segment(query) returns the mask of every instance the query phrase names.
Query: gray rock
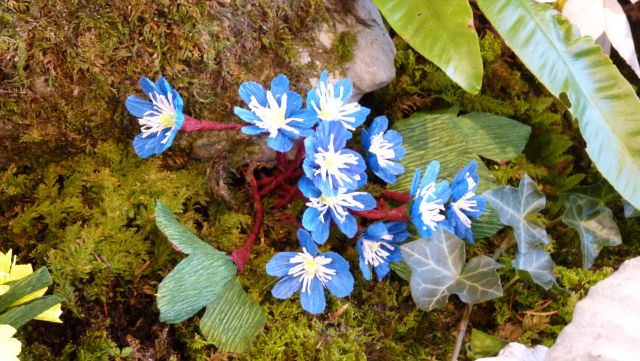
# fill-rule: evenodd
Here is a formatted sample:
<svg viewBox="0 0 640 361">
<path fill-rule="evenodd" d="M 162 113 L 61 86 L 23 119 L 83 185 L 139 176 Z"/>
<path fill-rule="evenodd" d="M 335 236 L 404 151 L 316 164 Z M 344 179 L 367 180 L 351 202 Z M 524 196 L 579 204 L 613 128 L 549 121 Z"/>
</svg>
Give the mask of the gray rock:
<svg viewBox="0 0 640 361">
<path fill-rule="evenodd" d="M 576 305 L 571 323 L 565 327 L 547 354 L 546 361 L 633 361 L 640 360 L 640 256 L 627 261 L 612 275 L 591 288 L 586 298 L 581 301 Z"/>
<path fill-rule="evenodd" d="M 522 344 L 514 342 L 511 342 L 501 350 L 497 356 L 477 359 L 476 361 L 544 361 L 545 355 L 548 351 L 547 347 L 542 345 L 538 345 L 532 348 L 529 348 Z"/>
<path fill-rule="evenodd" d="M 333 8 L 334 19 L 331 24 L 327 24 L 321 29 L 316 37 L 318 47 L 323 48 L 324 52 L 330 54 L 330 50 L 340 33 L 346 31 L 357 37 L 352 60 L 342 65 L 344 70 L 344 74 L 331 74 L 329 78 L 340 78 L 347 75 L 354 83 L 354 93 L 351 100 L 357 100 L 364 94 L 381 88 L 388 84 L 395 76 L 395 60 L 396 50 L 381 17 L 380 13 L 374 3 L 370 0 L 355 0 L 350 7 L 351 14 L 346 14 L 340 9 Z M 299 59 L 303 64 L 314 60 L 320 71 L 325 65 L 321 57 L 311 56 L 308 51 L 300 49 Z M 327 1 L 327 6 L 331 8 L 334 6 L 331 1 Z M 313 85 L 317 82 L 317 78 L 312 80 Z"/>
</svg>

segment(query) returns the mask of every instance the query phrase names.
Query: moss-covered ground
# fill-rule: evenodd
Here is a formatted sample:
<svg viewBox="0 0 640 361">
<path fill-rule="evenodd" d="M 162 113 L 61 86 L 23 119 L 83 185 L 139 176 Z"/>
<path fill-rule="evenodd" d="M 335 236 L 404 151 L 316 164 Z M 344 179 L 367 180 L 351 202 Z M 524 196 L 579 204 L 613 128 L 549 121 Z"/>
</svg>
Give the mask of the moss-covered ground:
<svg viewBox="0 0 640 361">
<path fill-rule="evenodd" d="M 145 160 L 135 157 L 130 142 L 138 130 L 135 122 L 126 112 L 123 99 L 137 91 L 137 78 L 164 74 L 187 101 L 186 112 L 202 118 L 232 120 L 232 107 L 239 104 L 235 89 L 245 79 L 264 83 L 283 70 L 302 91 L 313 73 L 298 63 L 296 49 L 327 15 L 321 0 L 284 1 L 270 0 L 92 1 L 90 6 L 78 0 L 10 0 L 0 3 L 0 138 L 4 147 L 0 163 L 0 251 L 13 248 L 22 261 L 47 266 L 53 274 L 54 292 L 64 297 L 64 325 L 33 322 L 18 333 L 25 346 L 21 360 L 218 360 L 233 359 L 270 360 L 444 360 L 450 354 L 464 306 L 454 296 L 443 310 L 426 313 L 414 308 L 407 283 L 395 275 L 381 282 L 365 282 L 357 270 L 355 292 L 346 299 L 329 299 L 327 312 L 316 318 L 302 311 L 297 298 L 280 302 L 269 295 L 275 279 L 265 274 L 264 265 L 275 252 L 296 248 L 294 235 L 304 204 L 299 199 L 283 210 L 275 210 L 272 199 L 267 198 L 265 226 L 242 278 L 246 290 L 263 306 L 269 320 L 247 355 L 226 355 L 205 342 L 197 332 L 197 317 L 178 326 L 159 323 L 154 297 L 158 284 L 180 258 L 155 226 L 152 210 L 159 199 L 202 239 L 227 252 L 242 243 L 253 222 L 250 195 L 237 167 L 250 158 L 244 146 L 233 147 L 233 161 L 221 176 L 234 202 L 213 194 L 208 180 L 217 163 L 190 160 L 188 136 L 164 155 Z M 498 183 L 515 185 L 525 172 L 536 178 L 550 201 L 539 220 L 546 225 L 553 242 L 549 247 L 558 266 L 556 270 L 563 290 L 547 291 L 522 279 L 510 284 L 503 297 L 475 308 L 470 326 L 503 338 L 531 344 L 550 343 L 571 317 L 572 307 L 596 281 L 603 279 L 628 258 L 640 255 L 640 224 L 623 218 L 621 202 L 611 203 L 625 242 L 621 247 L 604 250 L 591 271 L 582 271 L 578 236 L 560 221 L 563 209 L 557 193 L 579 185 L 595 184 L 601 179 L 584 151 L 584 142 L 564 105 L 546 92 L 487 27 L 480 30 L 485 73 L 483 89 L 479 95 L 467 94 L 395 36 L 397 77 L 390 85 L 362 99 L 377 114 L 387 114 L 393 122 L 417 111 L 458 107 L 463 111 L 486 111 L 510 117 L 533 126 L 532 136 L 524 154 L 512 163 L 490 164 Z M 492 238 L 475 243 L 470 254 L 490 254 L 512 233 L 505 229 Z M 344 33 L 332 49 L 337 60 L 348 60 L 354 38 Z M 357 257 L 350 241 L 336 235 L 331 244 L 355 266 Z M 501 257 L 503 284 L 514 278 L 511 250 Z"/>
</svg>

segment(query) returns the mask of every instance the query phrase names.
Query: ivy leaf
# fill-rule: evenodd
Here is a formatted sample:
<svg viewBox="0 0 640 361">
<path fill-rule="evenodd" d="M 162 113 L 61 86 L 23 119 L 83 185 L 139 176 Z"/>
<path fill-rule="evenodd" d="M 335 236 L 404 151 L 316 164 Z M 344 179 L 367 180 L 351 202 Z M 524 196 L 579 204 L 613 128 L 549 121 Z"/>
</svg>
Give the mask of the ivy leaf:
<svg viewBox="0 0 640 361">
<path fill-rule="evenodd" d="M 637 209 L 630 204 L 630 203 L 623 199 L 623 204 L 624 214 L 625 218 L 632 218 L 639 217 L 640 215 L 640 210 Z"/>
<path fill-rule="evenodd" d="M 204 254 L 191 254 L 179 263 L 163 280 L 159 285 L 157 297 L 158 307 L 160 311 L 160 321 L 168 323 L 179 323 L 191 317 L 208 304 L 218 295 L 225 285 L 236 273 L 236 267 L 226 254 L 220 252 Z"/>
<path fill-rule="evenodd" d="M 606 246 L 616 246 L 621 245 L 622 241 L 619 229 L 613 217 L 611 209 L 601 204 L 589 197 L 577 194 L 569 197 L 565 202 L 566 211 L 563 216 L 563 222 L 578 231 L 581 243 L 581 247 L 583 259 L 583 268 L 586 270 L 592 266 L 602 248 Z"/>
<path fill-rule="evenodd" d="M 414 169 L 425 167 L 430 160 L 437 160 L 441 163 L 440 177 L 450 179 L 473 159 L 477 161 L 480 180 L 478 187 L 478 194 L 496 186 L 494 177 L 479 156 L 497 161 L 512 160 L 522 152 L 530 136 L 530 127 L 511 119 L 487 113 L 469 113 L 459 117 L 453 112 L 437 114 L 417 113 L 406 119 L 396 122 L 393 128 L 402 134 L 406 154 L 401 163 L 408 172 L 397 178 L 397 183 L 388 188 L 392 190 L 406 192 L 411 186 Z M 494 210 L 488 209 L 479 219 L 473 223 L 473 233 L 475 239 L 491 236 L 504 227 Z"/>
<path fill-rule="evenodd" d="M 482 194 L 486 199 L 497 212 L 501 223 L 514 227 L 514 235 L 518 244 L 518 248 L 520 252 L 526 252 L 535 248 L 541 244 L 547 244 L 548 240 L 545 228 L 542 226 L 527 219 L 534 215 L 545 207 L 546 199 L 544 195 L 537 188 L 536 184 L 526 173 L 518 189 L 509 186 L 505 186 L 492 189 Z"/>
<path fill-rule="evenodd" d="M 242 287 L 237 277 L 227 283 L 224 288 L 214 300 L 208 305 L 200 323 L 200 328 L 206 339 L 228 352 L 244 352 L 249 348 L 254 337 L 260 332 L 266 321 L 266 316 L 258 304 L 249 297 Z"/>
<path fill-rule="evenodd" d="M 593 185 L 572 188 L 572 189 L 562 192 L 559 195 L 564 202 L 566 203 L 568 196 L 576 195 L 582 198 L 587 198 L 601 205 L 604 205 L 608 202 L 619 198 L 618 194 L 612 186 L 605 180 L 601 180 L 601 181 Z"/>
<path fill-rule="evenodd" d="M 550 289 L 553 285 L 557 285 L 556 279 L 554 273 L 553 274 L 554 263 L 549 254 L 549 253 L 539 248 L 535 248 L 524 252 L 517 251 L 516 258 L 513 262 L 514 267 L 518 270 L 529 272 L 528 273 L 531 279 L 546 290 Z"/>
<path fill-rule="evenodd" d="M 401 250 L 404 260 L 412 270 L 410 285 L 413 299 L 419 309 L 429 311 L 444 306 L 450 294 L 457 294 L 463 302 L 471 304 L 479 303 L 503 295 L 499 277 L 496 270 L 502 266 L 490 258 L 485 256 L 475 257 L 465 267 L 465 243 L 456 236 L 440 228 L 433 235 L 429 240 L 421 239 L 402 245 Z"/>
</svg>

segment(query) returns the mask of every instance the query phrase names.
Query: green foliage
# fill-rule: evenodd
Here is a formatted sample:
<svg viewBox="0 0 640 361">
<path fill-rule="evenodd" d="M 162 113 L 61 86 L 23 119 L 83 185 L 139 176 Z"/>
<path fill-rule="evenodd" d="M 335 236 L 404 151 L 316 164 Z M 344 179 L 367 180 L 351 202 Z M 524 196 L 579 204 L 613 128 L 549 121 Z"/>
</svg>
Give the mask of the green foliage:
<svg viewBox="0 0 640 361">
<path fill-rule="evenodd" d="M 402 254 L 405 261 L 411 268 L 411 287 L 412 297 L 418 308 L 428 311 L 443 307 L 447 303 L 449 295 L 455 294 L 464 302 L 470 304 L 480 303 L 501 296 L 502 290 L 499 277 L 496 271 L 501 265 L 488 256 L 479 256 L 466 261 L 465 243 L 456 236 L 440 228 L 427 240 L 421 239 L 402 245 Z"/>
<path fill-rule="evenodd" d="M 346 63 L 352 60 L 354 55 L 354 48 L 357 43 L 357 38 L 352 32 L 344 31 L 339 33 L 335 39 L 332 44 L 332 50 L 336 59 L 341 63 Z"/>
<path fill-rule="evenodd" d="M 441 69 L 455 82 L 467 91 L 474 94 L 478 93 L 481 87 L 483 71 L 480 51 L 478 41 L 478 37 L 473 26 L 473 16 L 471 7 L 467 0 L 437 0 L 433 1 L 415 0 L 373 0 L 393 29 L 419 53 L 431 61 Z"/>
<path fill-rule="evenodd" d="M 472 329 L 471 334 L 470 349 L 468 353 L 468 356 L 474 359 L 484 357 L 488 357 L 496 355 L 498 352 L 508 344 L 508 342 L 504 340 L 494 336 L 485 333 L 481 331 L 476 329 Z"/>
<path fill-rule="evenodd" d="M 636 207 L 640 207 L 640 187 L 637 180 L 640 176 L 640 103 L 633 89 L 590 37 L 580 37 L 578 32 L 552 8 L 545 4 L 539 4 L 526 0 L 484 0 L 477 2 L 480 8 L 505 41 L 535 76 L 557 97 L 565 93 L 570 103 L 569 109 L 579 122 L 581 132 L 587 143 L 586 152 L 602 174 L 624 198 Z"/>
<path fill-rule="evenodd" d="M 478 194 L 496 186 L 494 178 L 479 156 L 499 161 L 514 159 L 524 148 L 530 133 L 529 127 L 510 119 L 486 113 L 470 113 L 457 117 L 455 113 L 447 112 L 438 114 L 417 113 L 395 124 L 393 128 L 403 135 L 403 145 L 407 152 L 401 163 L 405 166 L 406 173 L 398 177 L 397 183 L 389 188 L 405 192 L 409 191 L 415 169 L 424 167 L 432 160 L 438 160 L 441 165 L 440 178 L 450 179 L 471 160 L 477 160 L 480 180 L 478 186 Z M 473 224 L 474 239 L 491 236 L 503 227 L 493 210 L 488 209 L 478 221 Z"/>
</svg>

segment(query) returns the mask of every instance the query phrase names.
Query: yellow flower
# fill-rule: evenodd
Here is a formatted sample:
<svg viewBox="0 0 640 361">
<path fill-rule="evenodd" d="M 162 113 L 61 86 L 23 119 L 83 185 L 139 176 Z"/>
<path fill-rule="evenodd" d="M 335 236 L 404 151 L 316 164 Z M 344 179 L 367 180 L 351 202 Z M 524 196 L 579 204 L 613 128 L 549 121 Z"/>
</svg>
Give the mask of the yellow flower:
<svg viewBox="0 0 640 361">
<path fill-rule="evenodd" d="M 18 356 L 21 351 L 21 342 L 15 338 L 11 337 L 16 333 L 16 329 L 9 325 L 4 324 L 0 324 L 0 361 L 19 361 Z"/>
<path fill-rule="evenodd" d="M 15 256 L 12 256 L 12 250 L 10 250 L 6 253 L 0 252 L 0 296 L 9 290 L 10 286 L 7 285 L 8 282 L 18 280 L 27 276 L 33 273 L 33 269 L 31 264 L 16 264 L 16 260 Z M 56 305 L 46 311 L 35 317 L 35 319 L 57 323 L 62 323 L 59 317 L 62 312 L 60 303 Z M 13 306 L 25 303 L 42 296 L 46 293 L 47 288 L 45 287 L 21 298 L 10 306 Z M 0 358 L 0 361 L 4 361 L 5 360 Z"/>
</svg>

